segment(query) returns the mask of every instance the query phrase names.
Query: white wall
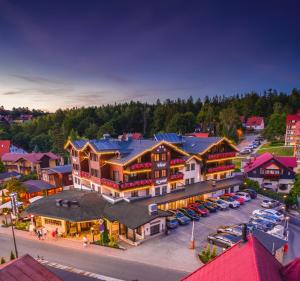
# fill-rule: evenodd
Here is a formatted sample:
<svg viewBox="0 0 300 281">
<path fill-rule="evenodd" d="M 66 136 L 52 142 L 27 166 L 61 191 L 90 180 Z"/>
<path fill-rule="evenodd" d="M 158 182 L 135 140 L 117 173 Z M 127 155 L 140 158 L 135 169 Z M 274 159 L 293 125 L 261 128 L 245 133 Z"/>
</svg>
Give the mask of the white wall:
<svg viewBox="0 0 300 281">
<path fill-rule="evenodd" d="M 160 233 L 164 233 L 166 226 L 166 218 L 157 218 L 142 226 L 142 236 L 144 239 L 150 236 L 150 227 L 157 224 L 160 224 Z"/>
<path fill-rule="evenodd" d="M 191 160 L 187 161 L 185 166 L 182 170 L 181 168 L 181 172 L 183 172 L 184 176 L 184 185 L 186 179 L 189 179 L 189 183 L 191 184 L 191 179 L 194 178 L 194 183 L 201 181 L 200 180 L 200 163 L 199 163 L 194 159 L 189 159 Z M 195 169 L 193 170 L 191 170 L 191 164 L 193 164 L 195 165 Z M 186 169 L 187 169 L 187 165 L 189 165 L 190 168 L 188 172 Z"/>
</svg>

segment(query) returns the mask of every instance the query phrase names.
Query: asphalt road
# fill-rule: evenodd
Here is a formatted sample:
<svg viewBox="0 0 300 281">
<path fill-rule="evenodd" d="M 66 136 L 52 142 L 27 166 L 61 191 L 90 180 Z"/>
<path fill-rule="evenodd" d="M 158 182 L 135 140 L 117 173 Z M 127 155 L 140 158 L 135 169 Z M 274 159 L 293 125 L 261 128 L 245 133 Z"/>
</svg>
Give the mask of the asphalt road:
<svg viewBox="0 0 300 281">
<path fill-rule="evenodd" d="M 300 242 L 299 244 L 300 238 L 300 226 L 290 223 L 289 224 L 289 241 L 288 243 L 289 247 L 288 252 L 284 260 L 284 263 L 286 263 L 292 260 L 296 257 L 300 257 Z"/>
<path fill-rule="evenodd" d="M 19 256 L 28 253 L 34 257 L 40 256 L 49 261 L 59 263 L 65 265 L 75 267 L 87 271 L 124 280 L 129 281 L 135 280 L 138 281 L 168 281 L 179 280 L 184 276 L 188 273 L 180 271 L 167 269 L 163 268 L 163 260 L 162 263 L 162 267 L 153 266 L 141 263 L 129 261 L 112 257 L 96 255 L 91 253 L 87 253 L 80 251 L 61 247 L 32 240 L 21 238 L 18 237 L 17 241 Z M 4 256 L 8 259 L 10 252 L 13 248 L 13 242 L 11 237 L 5 234 L 0 234 L 0 256 Z"/>
</svg>

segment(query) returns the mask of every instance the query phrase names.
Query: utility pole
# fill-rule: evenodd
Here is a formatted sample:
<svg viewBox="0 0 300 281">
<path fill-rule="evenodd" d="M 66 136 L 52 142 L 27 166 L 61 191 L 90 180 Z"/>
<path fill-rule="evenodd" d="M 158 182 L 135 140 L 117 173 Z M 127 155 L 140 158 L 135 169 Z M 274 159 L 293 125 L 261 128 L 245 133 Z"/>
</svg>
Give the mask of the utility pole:
<svg viewBox="0 0 300 281">
<path fill-rule="evenodd" d="M 12 210 L 10 213 L 11 224 L 13 239 L 15 251 L 16 258 L 18 258 L 18 254 L 16 242 L 14 230 L 13 220 L 12 216 L 12 212 L 16 217 L 18 213 L 18 208 L 16 199 L 17 195 L 16 193 L 11 193 L 10 196 L 11 200 L 11 204 Z"/>
</svg>

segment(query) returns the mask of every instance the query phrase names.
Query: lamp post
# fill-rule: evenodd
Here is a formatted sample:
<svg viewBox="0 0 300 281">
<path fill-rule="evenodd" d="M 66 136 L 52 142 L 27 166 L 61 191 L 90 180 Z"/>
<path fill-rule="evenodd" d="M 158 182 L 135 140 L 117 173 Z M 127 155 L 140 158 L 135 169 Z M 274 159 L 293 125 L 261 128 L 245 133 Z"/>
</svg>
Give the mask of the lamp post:
<svg viewBox="0 0 300 281">
<path fill-rule="evenodd" d="M 93 244 L 95 242 L 94 237 L 94 228 L 92 227 L 90 229 L 92 234 L 92 238 Z"/>
<path fill-rule="evenodd" d="M 7 212 L 4 212 L 5 220 L 5 224 L 7 227 Z"/>
<path fill-rule="evenodd" d="M 189 248 L 193 250 L 194 248 L 195 250 L 195 246 L 194 233 L 194 219 L 192 222 L 192 233 L 190 243 Z"/>
<path fill-rule="evenodd" d="M 18 254 L 16 242 L 14 230 L 14 228 L 12 216 L 12 212 L 13 212 L 15 213 L 13 214 L 17 215 L 18 209 L 16 199 L 16 195 L 18 194 L 14 193 L 11 193 L 10 195 L 11 199 L 11 203 L 12 211 L 10 214 L 11 224 L 13 239 L 15 251 L 16 258 L 18 258 Z"/>
</svg>

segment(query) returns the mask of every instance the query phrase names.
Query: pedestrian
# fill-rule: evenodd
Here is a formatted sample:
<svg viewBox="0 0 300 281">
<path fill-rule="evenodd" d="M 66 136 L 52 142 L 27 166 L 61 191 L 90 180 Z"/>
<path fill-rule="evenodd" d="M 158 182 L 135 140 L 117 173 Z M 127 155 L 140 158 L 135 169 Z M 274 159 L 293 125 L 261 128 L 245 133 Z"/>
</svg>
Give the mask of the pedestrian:
<svg viewBox="0 0 300 281">
<path fill-rule="evenodd" d="M 84 236 L 83 239 L 83 246 L 86 247 L 87 247 L 88 243 L 88 240 L 86 236 Z"/>
<path fill-rule="evenodd" d="M 44 227 L 42 230 L 43 238 L 46 239 L 47 238 L 48 230 Z"/>
<path fill-rule="evenodd" d="M 56 231 L 54 229 L 51 233 L 53 239 L 55 240 L 56 235 Z"/>
<path fill-rule="evenodd" d="M 60 234 L 58 232 L 58 228 L 56 228 L 55 233 L 56 238 L 58 238 L 58 234 Z"/>
<path fill-rule="evenodd" d="M 40 241 L 42 237 L 42 233 L 40 229 L 37 231 L 38 240 L 39 239 Z"/>
</svg>

